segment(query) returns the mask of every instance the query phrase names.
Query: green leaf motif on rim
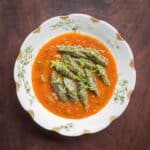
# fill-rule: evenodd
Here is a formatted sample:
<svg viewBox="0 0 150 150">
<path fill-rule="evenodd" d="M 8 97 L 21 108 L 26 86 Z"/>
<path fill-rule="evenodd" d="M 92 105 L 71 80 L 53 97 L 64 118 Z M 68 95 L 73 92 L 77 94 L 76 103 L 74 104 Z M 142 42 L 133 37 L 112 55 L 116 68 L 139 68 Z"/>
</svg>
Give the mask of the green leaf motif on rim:
<svg viewBox="0 0 150 150">
<path fill-rule="evenodd" d="M 57 127 L 54 127 L 53 129 L 54 131 L 59 132 L 60 130 L 71 131 L 69 130 L 73 128 L 73 124 L 71 123 L 69 123 L 65 125 L 61 125 Z"/>
<path fill-rule="evenodd" d="M 121 104 L 123 104 L 125 99 L 125 93 L 126 93 L 128 89 L 127 90 L 127 85 L 128 81 L 124 79 L 123 80 L 119 80 L 118 87 L 115 92 L 114 95 L 114 101 L 119 102 Z"/>
<path fill-rule="evenodd" d="M 79 26 L 74 22 L 75 21 L 69 18 L 65 19 L 61 19 L 57 22 L 51 25 L 50 27 L 52 30 L 56 30 L 61 28 L 62 29 L 66 31 L 74 31 L 75 32 L 79 30 Z"/>
<path fill-rule="evenodd" d="M 30 104 L 32 104 L 34 99 L 34 97 L 31 93 L 30 90 L 31 92 L 31 88 L 29 84 L 29 81 L 27 81 L 26 77 L 25 77 L 27 73 L 26 71 L 26 67 L 31 61 L 33 56 L 32 51 L 33 53 L 33 48 L 30 46 L 26 47 L 23 52 L 19 52 L 21 53 L 21 57 L 17 60 L 18 62 L 18 71 L 17 75 L 19 80 L 20 85 L 23 85 L 25 90 L 27 94 L 30 98 L 29 99 Z"/>
</svg>

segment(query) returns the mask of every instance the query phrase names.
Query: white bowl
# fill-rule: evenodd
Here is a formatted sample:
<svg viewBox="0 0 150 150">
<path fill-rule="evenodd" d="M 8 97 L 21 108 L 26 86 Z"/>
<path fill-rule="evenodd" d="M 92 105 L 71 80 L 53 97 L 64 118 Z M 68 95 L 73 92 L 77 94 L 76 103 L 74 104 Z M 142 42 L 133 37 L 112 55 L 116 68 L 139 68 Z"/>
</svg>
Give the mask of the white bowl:
<svg viewBox="0 0 150 150">
<path fill-rule="evenodd" d="M 134 66 L 133 53 L 132 55 L 131 49 L 127 43 L 113 26 L 106 22 L 95 18 L 91 16 L 83 14 L 72 14 L 65 16 L 59 16 L 49 19 L 43 23 L 37 28 L 27 36 L 21 47 L 18 57 L 15 64 L 14 71 L 14 79 L 16 83 L 16 88 L 17 94 L 19 101 L 24 109 L 30 114 L 32 118 L 37 124 L 46 129 L 58 132 L 60 134 L 68 136 L 77 136 L 82 135 L 88 133 L 94 133 L 99 131 L 107 127 L 113 120 L 117 118 L 123 113 L 127 106 L 129 102 L 130 97 L 135 85 L 136 78 L 136 74 Z M 60 117 L 48 111 L 37 99 L 34 93 L 32 85 L 31 76 L 32 65 L 37 54 L 42 46 L 48 41 L 52 38 L 62 33 L 68 32 L 70 31 L 84 33 L 95 37 L 101 41 L 109 48 L 115 59 L 117 64 L 118 74 L 118 79 L 116 87 L 113 95 L 105 107 L 97 113 L 93 115 L 86 118 L 80 119 L 68 119 Z"/>
</svg>

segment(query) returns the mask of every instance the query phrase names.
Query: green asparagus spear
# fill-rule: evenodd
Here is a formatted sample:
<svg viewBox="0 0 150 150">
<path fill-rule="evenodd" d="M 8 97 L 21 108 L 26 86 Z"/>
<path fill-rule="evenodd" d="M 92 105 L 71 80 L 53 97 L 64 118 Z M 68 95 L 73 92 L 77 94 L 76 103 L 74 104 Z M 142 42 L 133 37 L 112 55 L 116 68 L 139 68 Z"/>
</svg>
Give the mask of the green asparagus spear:
<svg viewBox="0 0 150 150">
<path fill-rule="evenodd" d="M 95 69 L 95 65 L 92 61 L 82 58 L 73 58 L 77 64 L 84 68 L 89 68 L 87 69 L 94 70 Z"/>
<path fill-rule="evenodd" d="M 84 54 L 91 60 L 97 64 L 99 64 L 105 67 L 108 65 L 108 60 L 100 53 L 96 52 L 91 49 L 88 48 L 84 50 L 83 53 Z"/>
<path fill-rule="evenodd" d="M 75 59 L 72 59 L 69 55 L 63 54 L 62 59 L 63 62 L 68 65 L 68 68 L 73 72 L 79 76 L 80 76 L 84 77 L 85 75 L 84 71 L 83 70 L 74 60 Z"/>
<path fill-rule="evenodd" d="M 94 49 L 90 48 L 84 48 L 81 46 L 58 46 L 58 50 L 61 52 L 64 52 L 69 54 L 75 57 L 80 58 L 87 58 L 87 57 L 94 62 L 103 66 L 106 67 L 108 63 L 108 60 L 98 51 Z"/>
<path fill-rule="evenodd" d="M 77 76 L 71 72 L 68 68 L 68 65 L 65 63 L 61 61 L 59 61 L 55 60 L 57 61 L 52 61 L 52 67 L 56 69 L 56 71 L 57 71 L 61 74 L 65 76 L 74 80 L 77 80 Z"/>
<path fill-rule="evenodd" d="M 57 47 L 59 51 L 70 55 L 74 57 L 81 58 L 87 58 L 87 56 L 80 51 L 80 47 L 76 46 L 65 46 L 61 45 L 63 46 L 57 46 Z"/>
<path fill-rule="evenodd" d="M 72 80 L 68 78 L 64 77 L 64 82 L 66 89 L 67 87 L 67 92 L 69 97 L 72 102 L 77 103 L 79 99 L 78 100 L 77 92 L 77 88 L 76 83 Z"/>
<path fill-rule="evenodd" d="M 110 86 L 111 84 L 107 75 L 104 67 L 100 65 L 96 65 L 97 71 L 99 76 L 103 82 L 106 86 Z"/>
<path fill-rule="evenodd" d="M 88 104 L 88 88 L 90 87 L 82 82 L 77 82 L 78 95 L 80 100 L 83 105 L 87 108 Z"/>
<path fill-rule="evenodd" d="M 90 70 L 86 69 L 85 68 L 85 72 L 87 77 L 87 82 L 89 86 L 91 91 L 94 91 L 96 95 L 99 95 L 99 91 L 97 86 L 96 83 L 96 77 L 95 76 Z"/>
<path fill-rule="evenodd" d="M 62 76 L 55 71 L 53 71 L 51 77 L 51 83 L 54 90 L 59 97 L 62 101 L 66 102 L 68 98 L 67 96 L 67 92 L 65 86 L 63 82 Z"/>
</svg>

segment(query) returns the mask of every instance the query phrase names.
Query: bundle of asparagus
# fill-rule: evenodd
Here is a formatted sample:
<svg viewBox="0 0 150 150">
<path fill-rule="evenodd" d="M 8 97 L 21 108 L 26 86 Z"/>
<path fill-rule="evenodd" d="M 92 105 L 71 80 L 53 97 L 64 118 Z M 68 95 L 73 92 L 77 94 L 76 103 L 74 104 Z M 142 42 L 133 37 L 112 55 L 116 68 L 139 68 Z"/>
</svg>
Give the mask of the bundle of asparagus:
<svg viewBox="0 0 150 150">
<path fill-rule="evenodd" d="M 94 72 L 98 73 L 98 75 L 102 81 L 106 86 L 110 86 L 110 82 L 106 73 L 105 68 L 108 64 L 108 60 L 103 56 L 101 52 L 95 49 L 89 48 L 84 48 L 81 46 L 58 46 L 58 51 L 63 54 L 62 55 L 61 60 L 52 61 L 52 65 L 51 65 L 55 70 L 52 74 L 51 79 L 51 83 L 54 90 L 60 98 L 61 100 L 65 102 L 70 101 L 76 103 L 80 101 L 81 102 L 86 106 L 88 105 L 88 91 L 93 91 L 96 95 L 100 95 L 100 92 L 97 86 L 96 78 Z"/>
</svg>

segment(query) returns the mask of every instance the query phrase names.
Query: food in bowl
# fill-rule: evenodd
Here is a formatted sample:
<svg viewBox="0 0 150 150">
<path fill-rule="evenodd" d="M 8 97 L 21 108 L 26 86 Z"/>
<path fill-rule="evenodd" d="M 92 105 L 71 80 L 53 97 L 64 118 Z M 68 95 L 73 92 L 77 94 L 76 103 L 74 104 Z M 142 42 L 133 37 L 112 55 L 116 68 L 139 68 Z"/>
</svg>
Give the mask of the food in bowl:
<svg viewBox="0 0 150 150">
<path fill-rule="evenodd" d="M 117 73 L 117 69 L 115 60 L 109 49 L 100 41 L 94 37 L 81 33 L 72 32 L 68 32 L 57 36 L 46 43 L 40 50 L 34 62 L 32 70 L 32 82 L 34 91 L 37 98 L 43 106 L 56 115 L 66 118 L 78 119 L 90 116 L 96 113 L 102 109 L 107 103 L 110 99 L 113 94 L 117 81 L 118 76 Z"/>
</svg>

